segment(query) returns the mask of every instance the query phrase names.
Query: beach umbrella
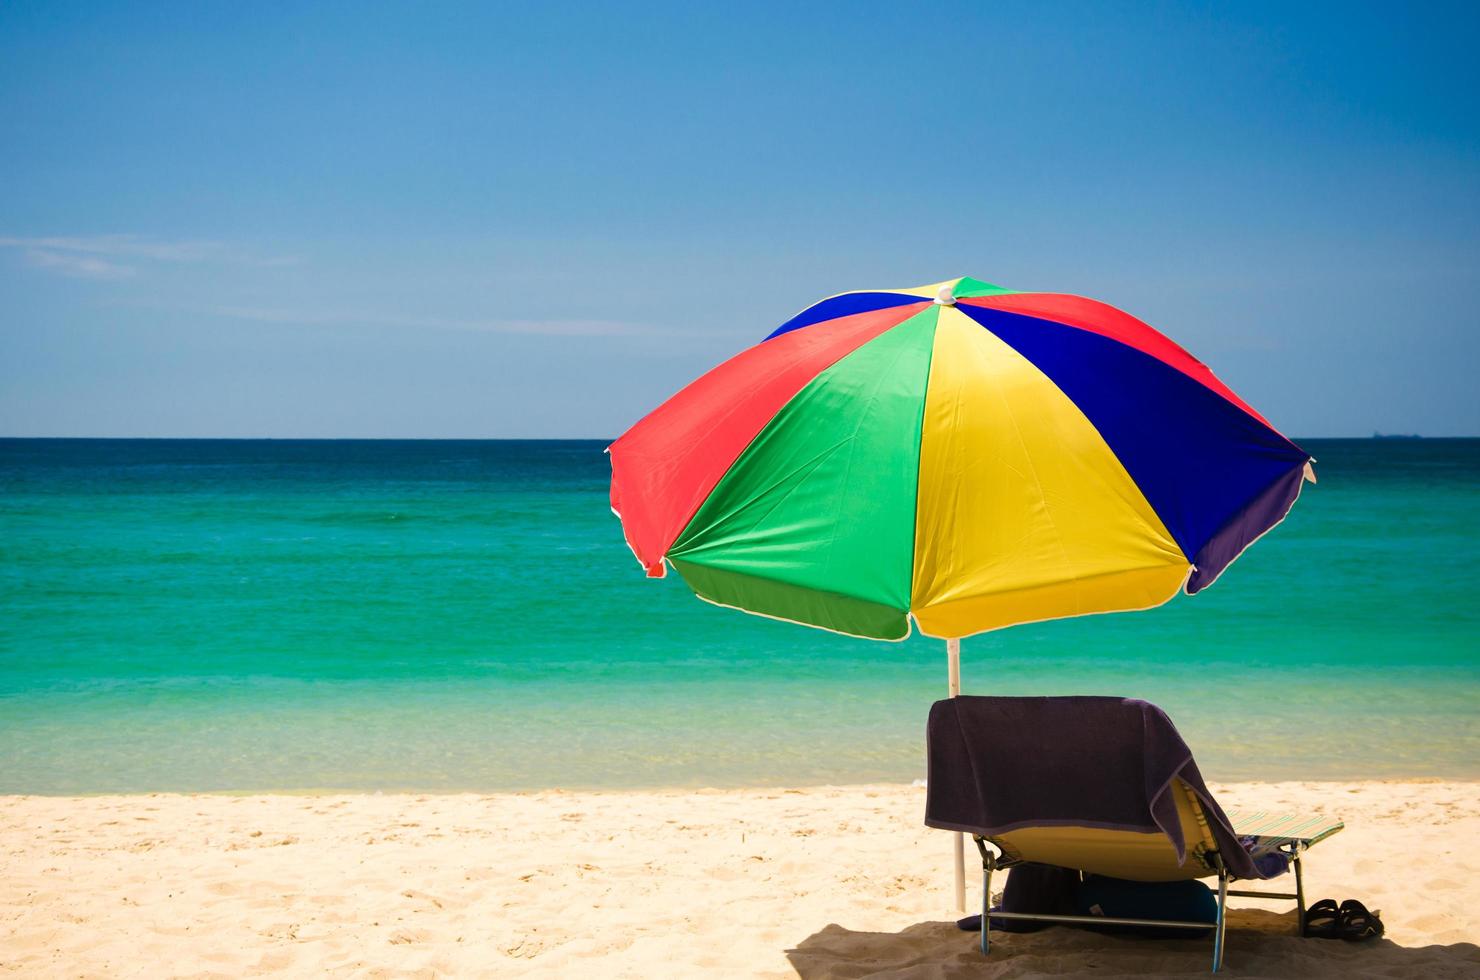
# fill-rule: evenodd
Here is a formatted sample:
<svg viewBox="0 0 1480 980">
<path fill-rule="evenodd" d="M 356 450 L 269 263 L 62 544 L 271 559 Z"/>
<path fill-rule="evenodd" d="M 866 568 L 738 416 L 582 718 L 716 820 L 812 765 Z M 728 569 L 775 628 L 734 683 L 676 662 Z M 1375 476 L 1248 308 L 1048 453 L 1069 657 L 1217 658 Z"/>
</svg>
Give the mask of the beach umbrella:
<svg viewBox="0 0 1480 980">
<path fill-rule="evenodd" d="M 1104 303 L 1067 294 L 1019 292 L 963 277 L 918 288 L 843 293 L 817 302 L 671 397 L 611 444 L 611 502 L 629 546 L 650 577 L 674 569 L 699 597 L 719 605 L 861 637 L 900 641 L 914 628 L 948 642 L 948 694 L 959 694 L 959 639 L 1014 624 L 1154 606 L 1209 586 L 1250 543 L 1284 518 L 1311 472 L 1309 457 L 1186 351 L 1141 321 Z M 961 840 L 956 839 L 958 908 L 965 892 Z"/>
</svg>

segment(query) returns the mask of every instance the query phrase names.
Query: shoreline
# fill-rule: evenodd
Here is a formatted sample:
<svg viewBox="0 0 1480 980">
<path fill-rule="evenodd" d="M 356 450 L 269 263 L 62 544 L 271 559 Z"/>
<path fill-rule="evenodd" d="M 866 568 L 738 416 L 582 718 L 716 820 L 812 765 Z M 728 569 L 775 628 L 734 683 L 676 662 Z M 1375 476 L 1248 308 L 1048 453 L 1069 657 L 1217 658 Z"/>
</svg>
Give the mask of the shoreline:
<svg viewBox="0 0 1480 980">
<path fill-rule="evenodd" d="M 822 791 L 882 791 L 924 790 L 925 780 L 919 779 L 908 782 L 896 780 L 852 782 L 724 784 L 690 786 L 684 784 L 601 787 L 576 785 L 521 789 L 436 789 L 396 788 L 369 789 L 353 787 L 244 789 L 155 790 L 51 792 L 0 792 L 0 806 L 12 801 L 45 800 L 73 800 L 77 801 L 179 798 L 306 798 L 337 797 L 400 798 L 527 797 L 548 794 L 601 797 L 637 795 L 763 793 L 788 793 Z M 1351 786 L 1466 784 L 1480 784 L 1480 775 L 1449 776 L 1421 775 L 1373 778 L 1318 777 L 1295 780 L 1208 780 L 1210 788 L 1294 784 L 1305 786 Z"/>
<path fill-rule="evenodd" d="M 1146 941 L 1061 929 L 1002 937 L 985 965 L 978 960 L 973 936 L 953 929 L 949 835 L 922 826 L 923 788 L 899 783 L 849 786 L 460 793 L 223 793 L 0 797 L 0 969 L 17 974 L 111 975 L 140 962 L 168 963 L 178 977 L 267 973 L 514 975 L 694 976 L 710 974 L 820 978 L 882 973 L 1109 972 L 1164 976 L 1205 974 L 1208 944 L 1197 940 Z M 1480 829 L 1480 780 L 1422 779 L 1213 783 L 1222 804 L 1325 811 L 1346 820 L 1346 829 L 1310 851 L 1307 866 L 1308 898 L 1357 898 L 1383 914 L 1388 936 L 1375 944 L 1330 943 L 1296 938 L 1289 904 L 1240 899 L 1230 904 L 1229 971 L 1317 977 L 1400 971 L 1439 977 L 1480 972 L 1480 863 L 1467 846 Z M 978 902 L 978 878 L 968 869 L 968 905 Z"/>
</svg>

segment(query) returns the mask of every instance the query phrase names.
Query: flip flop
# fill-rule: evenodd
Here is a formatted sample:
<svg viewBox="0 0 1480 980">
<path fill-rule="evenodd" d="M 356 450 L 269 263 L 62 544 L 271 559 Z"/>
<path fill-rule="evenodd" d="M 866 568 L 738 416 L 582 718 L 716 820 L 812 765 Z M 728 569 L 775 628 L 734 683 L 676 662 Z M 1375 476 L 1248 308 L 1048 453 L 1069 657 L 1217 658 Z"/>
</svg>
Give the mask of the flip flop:
<svg viewBox="0 0 1480 980">
<path fill-rule="evenodd" d="M 1360 902 L 1354 899 L 1342 902 L 1339 908 L 1341 916 L 1339 934 L 1342 939 L 1353 942 L 1379 938 L 1384 934 L 1385 928 L 1378 914 L 1370 911 Z"/>
<path fill-rule="evenodd" d="M 1302 925 L 1302 935 L 1313 938 L 1335 939 L 1344 938 L 1343 929 L 1344 918 L 1342 911 L 1334 899 L 1321 899 L 1307 908 Z"/>
</svg>

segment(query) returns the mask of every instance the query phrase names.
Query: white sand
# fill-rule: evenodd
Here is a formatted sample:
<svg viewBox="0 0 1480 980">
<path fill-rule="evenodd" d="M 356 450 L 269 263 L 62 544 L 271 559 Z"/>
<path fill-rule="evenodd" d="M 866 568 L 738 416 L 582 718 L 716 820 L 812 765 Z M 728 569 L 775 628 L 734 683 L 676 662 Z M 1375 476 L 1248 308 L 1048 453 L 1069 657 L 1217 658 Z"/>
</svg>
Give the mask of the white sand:
<svg viewBox="0 0 1480 980">
<path fill-rule="evenodd" d="M 879 976 L 1204 975 L 1210 942 L 1132 940 L 1061 929 L 1002 938 L 986 962 L 974 950 L 975 937 L 951 926 L 949 835 L 922 827 L 923 790 L 897 786 L 806 789 L 425 796 L 145 796 L 82 798 L 0 798 L 0 971 L 27 976 L 238 976 L 249 974 L 408 976 L 537 975 L 587 977 L 801 976 L 809 978 Z M 1359 898 L 1384 914 L 1387 940 L 1361 945 L 1295 938 L 1292 912 L 1273 913 L 1238 899 L 1227 939 L 1229 976 L 1480 977 L 1480 782 L 1242 784 L 1215 788 L 1224 803 L 1317 808 L 1344 818 L 1348 829 L 1312 850 L 1308 866 L 1309 897 Z"/>
</svg>

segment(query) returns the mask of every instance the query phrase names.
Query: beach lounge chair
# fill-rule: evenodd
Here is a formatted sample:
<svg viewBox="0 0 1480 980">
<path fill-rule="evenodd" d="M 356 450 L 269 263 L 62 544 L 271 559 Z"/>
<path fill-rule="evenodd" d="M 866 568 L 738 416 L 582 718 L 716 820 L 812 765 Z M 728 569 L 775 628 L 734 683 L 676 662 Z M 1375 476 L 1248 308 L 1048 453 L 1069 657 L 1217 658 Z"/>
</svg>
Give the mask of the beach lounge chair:
<svg viewBox="0 0 1480 980">
<path fill-rule="evenodd" d="M 990 949 L 990 918 L 1090 924 L 1148 926 L 1213 931 L 1213 971 L 1222 964 L 1227 896 L 1294 899 L 1300 927 L 1306 918 L 1301 856 L 1309 847 L 1342 829 L 1340 821 L 1279 815 L 1257 810 L 1222 811 L 1205 785 L 1190 751 L 1165 713 L 1149 702 L 1109 697 L 960 697 L 936 702 L 928 721 L 927 826 L 972 834 L 982 857 L 983 889 L 980 946 L 984 956 Z M 1217 921 L 1200 923 L 1003 912 L 988 914 L 993 873 L 1028 861 L 1135 881 L 1172 881 L 1217 877 Z M 1295 892 L 1230 891 L 1231 881 L 1260 879 L 1278 873 L 1286 861 L 1267 859 L 1275 851 L 1287 857 L 1294 877 Z"/>
</svg>

